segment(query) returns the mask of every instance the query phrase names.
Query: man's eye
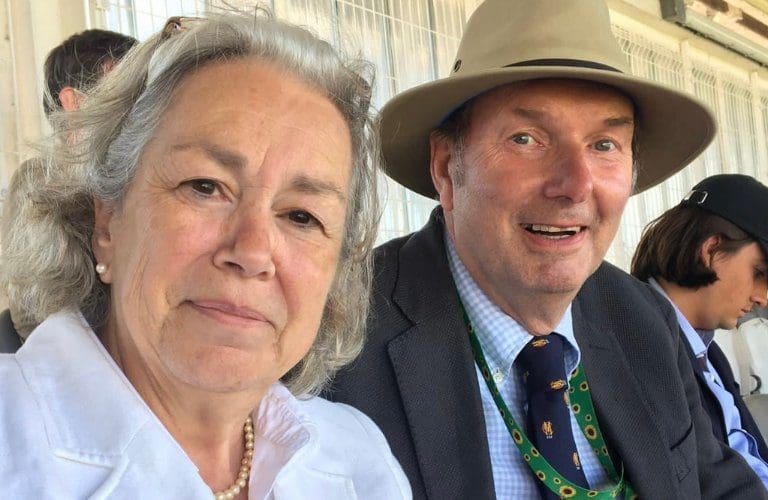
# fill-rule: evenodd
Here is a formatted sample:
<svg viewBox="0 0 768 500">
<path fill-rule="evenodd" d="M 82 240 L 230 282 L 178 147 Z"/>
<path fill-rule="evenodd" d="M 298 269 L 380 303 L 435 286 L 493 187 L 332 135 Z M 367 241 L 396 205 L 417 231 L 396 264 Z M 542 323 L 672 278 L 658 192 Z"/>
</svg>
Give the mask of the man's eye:
<svg viewBox="0 0 768 500">
<path fill-rule="evenodd" d="M 528 134 L 516 134 L 511 137 L 511 140 L 515 143 L 521 145 L 528 145 L 532 143 L 533 142 L 533 138 Z"/>
<path fill-rule="evenodd" d="M 594 147 L 599 151 L 605 152 L 612 151 L 616 149 L 616 145 L 613 141 L 609 140 L 603 140 L 596 142 Z"/>
<path fill-rule="evenodd" d="M 194 180 L 188 181 L 188 185 L 195 191 L 200 194 L 207 196 L 212 196 L 217 193 L 218 188 L 217 184 L 213 181 L 206 179 L 192 179 Z"/>
</svg>

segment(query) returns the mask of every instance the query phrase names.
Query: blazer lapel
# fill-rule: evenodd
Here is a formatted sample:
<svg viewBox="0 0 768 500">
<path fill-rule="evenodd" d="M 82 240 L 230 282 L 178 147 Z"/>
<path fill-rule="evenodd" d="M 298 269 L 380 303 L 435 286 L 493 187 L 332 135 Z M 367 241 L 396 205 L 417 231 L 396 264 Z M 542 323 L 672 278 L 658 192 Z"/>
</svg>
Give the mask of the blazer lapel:
<svg viewBox="0 0 768 500">
<path fill-rule="evenodd" d="M 495 495 L 483 411 L 475 368 L 466 330 L 459 308 L 455 288 L 446 257 L 439 215 L 433 213 L 430 224 L 401 249 L 398 282 L 393 299 L 414 325 L 389 343 L 388 350 L 411 431 L 421 473 L 429 498 L 460 498 L 493 499 Z"/>
<path fill-rule="evenodd" d="M 626 359 L 615 334 L 604 326 L 597 325 L 584 318 L 578 300 L 573 305 L 574 332 L 580 347 L 582 360 L 601 429 L 609 449 L 614 456 L 619 456 L 626 470 L 632 471 L 630 481 L 635 488 L 642 486 L 641 497 L 656 498 L 672 498 L 679 485 L 671 479 L 672 465 L 668 459 L 669 447 L 660 437 L 661 433 L 645 401 L 643 391 L 632 371 L 630 362 Z M 617 467 L 617 472 L 621 473 L 621 463 Z"/>
</svg>

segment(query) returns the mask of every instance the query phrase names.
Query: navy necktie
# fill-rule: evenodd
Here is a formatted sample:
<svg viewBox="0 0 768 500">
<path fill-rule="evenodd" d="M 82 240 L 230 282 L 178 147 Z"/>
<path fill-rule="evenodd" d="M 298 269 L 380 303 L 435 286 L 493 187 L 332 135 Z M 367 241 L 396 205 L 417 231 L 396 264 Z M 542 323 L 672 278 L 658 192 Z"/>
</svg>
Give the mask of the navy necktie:
<svg viewBox="0 0 768 500">
<path fill-rule="evenodd" d="M 523 349 L 517 359 L 522 370 L 528 401 L 527 424 L 528 437 L 544 457 L 557 472 L 573 483 L 585 488 L 589 487 L 581 467 L 571 425 L 569 404 L 567 395 L 568 387 L 564 364 L 563 338 L 555 332 L 549 335 L 534 337 Z M 560 498 L 546 487 L 542 482 L 538 481 L 543 498 Z"/>
</svg>

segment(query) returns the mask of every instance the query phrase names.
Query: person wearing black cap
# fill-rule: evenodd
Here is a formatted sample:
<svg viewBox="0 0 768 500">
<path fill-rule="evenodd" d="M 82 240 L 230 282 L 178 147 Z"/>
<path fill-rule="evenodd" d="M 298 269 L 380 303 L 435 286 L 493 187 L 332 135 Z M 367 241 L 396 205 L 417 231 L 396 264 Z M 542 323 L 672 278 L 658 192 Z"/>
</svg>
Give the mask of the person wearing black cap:
<svg viewBox="0 0 768 500">
<path fill-rule="evenodd" d="M 571 498 L 669 498 L 767 498 L 765 488 L 736 452 L 715 439 L 670 307 L 659 294 L 603 260 L 617 231 L 628 196 L 664 181 L 703 151 L 716 134 L 712 114 L 692 96 L 630 74 L 626 58 L 611 31 L 608 8 L 602 0 L 485 0 L 468 20 L 450 76 L 406 90 L 387 103 L 381 111 L 381 142 L 388 175 L 410 189 L 440 201 L 424 229 L 382 245 L 375 256 L 373 305 L 365 344 L 358 362 L 337 376 L 327 396 L 359 408 L 378 422 L 410 481 L 415 499 Z"/>
<path fill-rule="evenodd" d="M 693 369 L 697 376 L 702 400 L 711 420 L 714 435 L 740 453 L 768 487 L 768 448 L 742 398 L 725 355 L 713 340 L 715 329 L 734 329 L 739 319 L 755 307 L 765 307 L 768 296 L 768 188 L 750 176 L 733 174 L 721 174 L 704 179 L 687 194 L 680 204 L 670 209 L 646 227 L 632 261 L 632 275 L 648 282 L 668 299 L 675 309 Z"/>
</svg>

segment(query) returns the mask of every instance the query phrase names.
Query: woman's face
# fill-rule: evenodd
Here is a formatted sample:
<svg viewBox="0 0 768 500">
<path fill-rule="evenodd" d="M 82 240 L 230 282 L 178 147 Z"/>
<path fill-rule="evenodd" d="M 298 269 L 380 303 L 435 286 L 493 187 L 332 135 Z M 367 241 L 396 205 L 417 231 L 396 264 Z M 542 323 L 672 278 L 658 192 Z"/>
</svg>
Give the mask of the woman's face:
<svg viewBox="0 0 768 500">
<path fill-rule="evenodd" d="M 97 204 L 94 245 L 97 261 L 109 266 L 100 278 L 111 285 L 113 305 L 104 335 L 104 343 L 132 380 L 148 376 L 152 384 L 179 383 L 209 391 L 263 390 L 280 378 L 305 355 L 315 338 L 339 259 L 351 173 L 351 146 L 348 127 L 336 107 L 316 90 L 270 63 L 250 60 L 216 63 L 196 71 L 179 86 L 152 140 L 148 143 L 122 205 L 114 211 Z"/>
</svg>

